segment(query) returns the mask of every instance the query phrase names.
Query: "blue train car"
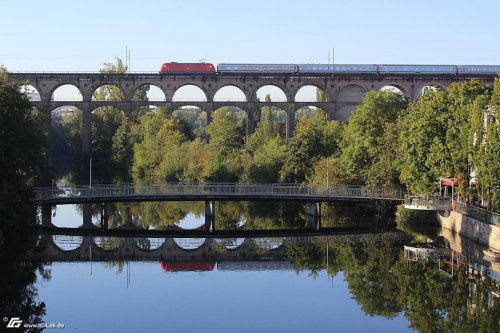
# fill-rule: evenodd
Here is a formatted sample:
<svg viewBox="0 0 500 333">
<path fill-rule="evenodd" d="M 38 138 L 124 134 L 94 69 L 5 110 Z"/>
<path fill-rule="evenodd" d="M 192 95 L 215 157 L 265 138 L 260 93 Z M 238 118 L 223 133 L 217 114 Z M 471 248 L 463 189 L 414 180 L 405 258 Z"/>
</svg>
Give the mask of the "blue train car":
<svg viewBox="0 0 500 333">
<path fill-rule="evenodd" d="M 459 65 L 458 68 L 458 73 L 461 74 L 496 74 L 500 73 L 500 66 L 498 65 Z"/>
<path fill-rule="evenodd" d="M 226 64 L 218 64 L 217 71 L 223 73 L 297 73 L 297 65 L 293 64 Z"/>
<path fill-rule="evenodd" d="M 378 65 L 378 72 L 382 74 L 388 74 L 392 73 L 405 74 L 405 73 L 412 74 L 457 74 L 457 67 L 453 65 Z"/>
<path fill-rule="evenodd" d="M 333 73 L 351 73 L 377 73 L 377 65 L 355 64 L 334 64 L 336 65 L 328 64 L 298 64 L 298 73 Z"/>
</svg>

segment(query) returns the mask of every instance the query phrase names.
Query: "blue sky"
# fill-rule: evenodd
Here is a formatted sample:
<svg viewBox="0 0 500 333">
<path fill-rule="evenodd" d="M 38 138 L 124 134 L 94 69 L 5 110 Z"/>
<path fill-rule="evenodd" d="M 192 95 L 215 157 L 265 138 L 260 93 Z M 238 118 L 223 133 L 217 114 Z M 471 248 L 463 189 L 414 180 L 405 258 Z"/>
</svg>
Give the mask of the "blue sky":
<svg viewBox="0 0 500 333">
<path fill-rule="evenodd" d="M 215 64 L 224 62 L 267 63 L 327 63 L 329 51 L 335 46 L 335 63 L 500 64 L 500 27 L 498 23 L 500 0 L 463 1 L 459 0 L 425 0 L 415 1 L 309 0 L 199 1 L 193 0 L 171 1 L 80 1 L 56 0 L 38 1 L 0 0 L 2 12 L 0 23 L 0 64 L 12 71 L 96 71 L 106 62 L 113 62 L 115 56 L 125 57 L 125 46 L 131 48 L 131 71 L 158 71 L 162 62 L 171 61 L 196 61 L 204 59 Z"/>
</svg>

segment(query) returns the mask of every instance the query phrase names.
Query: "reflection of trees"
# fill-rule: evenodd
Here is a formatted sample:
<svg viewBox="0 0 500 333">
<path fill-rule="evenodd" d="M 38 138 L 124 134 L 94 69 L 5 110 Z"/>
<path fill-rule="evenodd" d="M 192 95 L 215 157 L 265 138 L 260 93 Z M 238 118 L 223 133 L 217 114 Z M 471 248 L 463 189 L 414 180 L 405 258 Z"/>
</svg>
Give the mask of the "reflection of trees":
<svg viewBox="0 0 500 333">
<path fill-rule="evenodd" d="M 186 217 L 189 213 L 193 213 L 197 217 L 201 216 L 204 211 L 204 204 L 201 202 L 143 202 L 145 203 L 135 204 L 139 206 L 137 211 L 140 217 L 140 225 L 143 227 L 152 227 L 156 229 L 165 229 L 173 226 Z"/>
<path fill-rule="evenodd" d="M 284 228 L 303 228 L 305 225 L 305 210 L 304 205 L 297 203 L 269 202 L 243 202 L 240 203 L 243 216 L 246 222 L 245 228 L 249 230 L 264 230 Z"/>
<path fill-rule="evenodd" d="M 342 270 L 351 293 L 366 314 L 393 318 L 402 311 L 410 323 L 411 327 L 421 332 L 498 332 L 500 313 L 500 301 L 498 296 L 500 289 L 498 284 L 478 276 L 468 275 L 465 267 L 457 269 L 455 275 L 450 278 L 439 272 L 438 263 L 408 261 L 401 255 L 402 247 L 400 243 L 379 242 L 372 241 L 368 242 L 341 242 L 329 243 L 328 274 L 333 276 Z M 285 256 L 294 266 L 297 271 L 310 270 L 312 277 L 316 277 L 321 270 L 327 267 L 326 242 L 307 242 L 285 241 Z"/>
<path fill-rule="evenodd" d="M 322 205 L 322 226 L 327 227 L 353 227 L 355 226 L 373 228 L 378 231 L 391 230 L 394 226 L 394 205 L 389 202 L 381 202 L 379 201 L 368 204 L 339 203 L 325 204 Z"/>
<path fill-rule="evenodd" d="M 395 317 L 401 308 L 398 302 L 398 296 L 397 277 L 392 270 L 392 266 L 396 263 L 399 246 L 395 244 L 370 242 L 366 243 L 343 242 L 328 244 L 328 274 L 334 276 L 339 271 L 344 271 L 345 277 L 354 299 L 360 304 L 365 312 L 370 315 L 379 315 L 389 318 Z M 313 243 L 302 243 L 286 242 L 285 255 L 294 265 L 298 272 L 308 268 L 313 276 L 317 276 L 318 272 L 327 266 L 327 246 L 325 242 L 317 244 Z"/>
<path fill-rule="evenodd" d="M 370 315 L 380 315 L 389 318 L 394 318 L 401 308 L 397 301 L 399 292 L 398 283 L 398 278 L 393 272 L 392 267 L 396 262 L 400 249 L 393 244 L 375 241 L 366 243 L 341 243 L 337 248 L 336 252 L 338 259 L 342 264 L 346 280 L 355 300 L 360 304 L 365 312 Z"/>
<path fill-rule="evenodd" d="M 221 230 L 231 230 L 238 229 L 241 220 L 243 215 L 243 203 L 239 202 L 217 202 L 215 211 L 216 217 L 215 216 L 216 225 L 216 229 Z"/>
<path fill-rule="evenodd" d="M 490 281 L 482 279 L 476 276 L 468 276 L 466 268 L 458 269 L 454 277 L 449 278 L 439 272 L 437 263 L 424 261 L 420 262 L 411 262 L 401 259 L 395 267 L 395 271 L 398 276 L 401 290 L 399 299 L 403 306 L 404 313 L 410 322 L 410 326 L 422 332 L 498 332 L 500 313 L 500 302 L 498 298 L 492 296 L 491 291 L 498 293 L 498 286 Z"/>
<path fill-rule="evenodd" d="M 286 258 L 293 264 L 296 271 L 299 272 L 307 269 L 311 271 L 310 275 L 314 277 L 314 278 L 318 276 L 319 271 L 325 267 L 325 259 L 326 259 L 324 251 L 316 244 L 310 243 L 294 242 L 286 241 L 285 244 L 285 249 L 284 253 Z"/>
<path fill-rule="evenodd" d="M 46 271 L 43 264 L 34 260 L 33 256 L 32 247 L 34 247 L 34 241 L 25 236 L 20 237 L 19 234 L 15 239 L 5 238 L 3 246 L 0 249 L 0 265 L 2 268 L 2 274 L 0 274 L 0 312 L 6 317 L 18 317 L 25 323 L 41 323 L 46 311 L 45 308 L 45 303 L 38 300 L 38 291 L 35 286 L 37 269 L 44 279 L 50 279 L 50 273 Z M 42 329 L 33 329 L 29 332 L 38 332 Z"/>
</svg>

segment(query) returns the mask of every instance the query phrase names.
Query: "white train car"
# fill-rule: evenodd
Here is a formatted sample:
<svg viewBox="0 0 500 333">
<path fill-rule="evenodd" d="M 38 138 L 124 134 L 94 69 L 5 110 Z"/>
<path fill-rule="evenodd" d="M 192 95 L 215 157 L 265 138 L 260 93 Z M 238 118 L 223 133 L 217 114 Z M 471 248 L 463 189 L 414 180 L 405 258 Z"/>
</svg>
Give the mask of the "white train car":
<svg viewBox="0 0 500 333">
<path fill-rule="evenodd" d="M 457 66 L 453 65 L 378 65 L 378 70 L 379 74 L 457 74 Z"/>
</svg>

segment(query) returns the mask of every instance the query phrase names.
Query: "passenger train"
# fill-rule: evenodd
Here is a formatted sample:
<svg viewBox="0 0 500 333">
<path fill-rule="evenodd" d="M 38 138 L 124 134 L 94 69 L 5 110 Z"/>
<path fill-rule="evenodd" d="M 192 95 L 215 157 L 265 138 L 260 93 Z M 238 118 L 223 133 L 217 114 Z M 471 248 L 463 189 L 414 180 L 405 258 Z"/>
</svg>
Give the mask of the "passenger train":
<svg viewBox="0 0 500 333">
<path fill-rule="evenodd" d="M 325 74 L 329 73 L 336 74 L 442 74 L 458 75 L 456 74 L 491 75 L 500 73 L 500 65 L 387 65 L 345 64 L 239 64 L 232 64 L 224 63 L 218 64 L 216 72 L 215 65 L 208 63 L 181 63 L 171 62 L 162 64 L 160 71 L 161 74 L 198 73 L 244 74 L 263 74 L 267 73 L 272 74 Z"/>
</svg>

